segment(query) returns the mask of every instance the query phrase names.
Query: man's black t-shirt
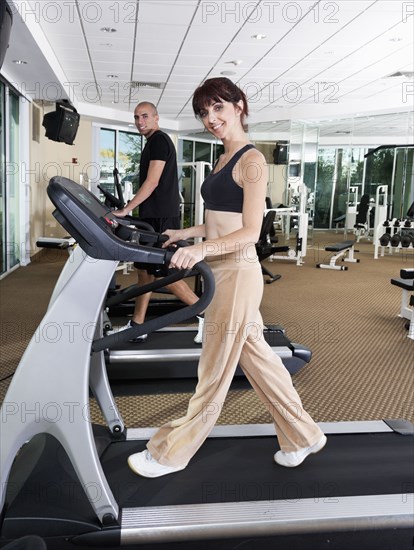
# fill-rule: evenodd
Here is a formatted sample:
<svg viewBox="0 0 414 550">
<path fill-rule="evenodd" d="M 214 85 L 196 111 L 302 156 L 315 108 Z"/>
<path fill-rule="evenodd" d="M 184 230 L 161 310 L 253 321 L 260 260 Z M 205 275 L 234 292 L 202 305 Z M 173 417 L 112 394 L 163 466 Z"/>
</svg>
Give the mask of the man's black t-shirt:
<svg viewBox="0 0 414 550">
<path fill-rule="evenodd" d="M 140 185 L 144 182 L 147 177 L 149 166 L 151 160 L 162 160 L 166 163 L 158 185 L 149 198 L 142 203 L 139 208 L 139 214 L 141 218 L 158 218 L 179 217 L 180 205 L 176 151 L 173 143 L 167 134 L 158 129 L 147 141 L 141 156 L 140 167 Z"/>
</svg>

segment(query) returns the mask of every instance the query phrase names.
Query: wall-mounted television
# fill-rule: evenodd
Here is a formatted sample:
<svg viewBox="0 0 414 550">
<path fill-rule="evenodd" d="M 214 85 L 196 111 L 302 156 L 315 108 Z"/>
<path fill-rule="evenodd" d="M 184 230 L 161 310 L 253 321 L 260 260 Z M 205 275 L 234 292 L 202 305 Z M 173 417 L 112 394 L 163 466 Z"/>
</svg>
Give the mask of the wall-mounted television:
<svg viewBox="0 0 414 550">
<path fill-rule="evenodd" d="M 46 130 L 45 136 L 53 141 L 59 142 L 63 142 L 69 145 L 72 145 L 76 136 L 79 125 L 80 116 L 72 106 L 60 103 L 56 103 L 56 110 L 44 115 L 42 124 Z"/>
<path fill-rule="evenodd" d="M 1 69 L 6 53 L 9 43 L 13 19 L 12 11 L 5 0 L 0 0 L 0 69 Z"/>
</svg>

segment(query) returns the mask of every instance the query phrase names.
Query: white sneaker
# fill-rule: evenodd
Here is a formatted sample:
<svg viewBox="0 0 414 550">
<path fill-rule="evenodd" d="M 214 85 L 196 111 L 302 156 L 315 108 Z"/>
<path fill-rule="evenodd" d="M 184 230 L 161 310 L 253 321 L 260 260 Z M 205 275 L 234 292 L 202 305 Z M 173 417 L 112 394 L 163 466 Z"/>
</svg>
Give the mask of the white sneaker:
<svg viewBox="0 0 414 550">
<path fill-rule="evenodd" d="M 290 452 L 279 451 L 275 453 L 274 458 L 275 462 L 280 465 L 287 467 L 295 467 L 301 464 L 310 454 L 314 454 L 320 451 L 326 445 L 327 439 L 324 434 L 321 439 L 315 444 L 313 446 L 300 449 L 298 451 Z"/>
<path fill-rule="evenodd" d="M 107 332 L 108 336 L 109 335 L 121 332 L 128 329 L 132 328 L 133 326 L 130 319 L 126 325 L 113 330 Z M 139 342 L 144 341 L 148 338 L 148 334 L 143 334 L 143 335 L 133 338 L 128 341 L 132 342 Z"/>
<path fill-rule="evenodd" d="M 145 477 L 152 478 L 158 477 L 179 471 L 184 469 L 186 466 L 175 467 L 163 465 L 153 458 L 150 452 L 147 449 L 143 451 L 129 456 L 128 461 L 128 465 L 135 473 Z"/>
<path fill-rule="evenodd" d="M 204 321 L 204 317 L 201 317 L 197 316 L 199 323 L 197 335 L 194 338 L 194 342 L 198 344 L 202 344 L 203 340 Z"/>
</svg>

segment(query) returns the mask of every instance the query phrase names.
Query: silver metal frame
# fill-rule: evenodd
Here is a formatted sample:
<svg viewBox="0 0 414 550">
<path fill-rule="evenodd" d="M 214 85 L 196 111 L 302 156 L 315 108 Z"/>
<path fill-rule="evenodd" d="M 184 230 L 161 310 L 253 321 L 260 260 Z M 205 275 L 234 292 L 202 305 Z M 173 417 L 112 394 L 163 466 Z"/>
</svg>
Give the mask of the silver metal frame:
<svg viewBox="0 0 414 550">
<path fill-rule="evenodd" d="M 140 508 L 129 508 L 122 510 L 121 544 L 147 543 L 225 538 L 298 534 L 334 531 L 339 532 L 360 530 L 409 528 L 413 526 L 414 495 L 410 493 L 374 495 L 351 497 L 332 497 L 269 501 L 269 500 L 257 501 L 146 507 Z M 354 433 L 392 433 L 390 426 L 382 420 L 342 422 L 322 422 L 318 424 L 326 435 Z M 274 424 L 253 424 L 249 425 L 216 425 L 210 435 L 211 438 L 276 436 Z M 157 428 L 127 429 L 127 440 L 148 440 L 155 432 Z"/>
<path fill-rule="evenodd" d="M 158 507 L 130 508 L 122 510 L 121 544 L 179 541 L 275 535 L 303 534 L 321 532 L 338 532 L 362 530 L 409 528 L 413 526 L 413 494 L 405 495 L 374 495 L 355 497 L 337 497 L 314 499 L 238 502 Z"/>
<path fill-rule="evenodd" d="M 184 362 L 191 362 L 199 360 L 201 352 L 201 347 L 195 348 L 167 349 L 152 350 L 148 349 L 122 350 L 110 351 L 108 355 L 108 362 L 111 364 L 117 364 L 128 363 L 142 359 L 148 362 L 162 362 L 166 363 L 179 361 Z M 273 351 L 282 359 L 292 357 L 292 351 L 287 346 L 281 346 L 279 347 L 272 347 Z"/>
<path fill-rule="evenodd" d="M 178 506 L 128 508 L 120 511 L 102 468 L 95 444 L 91 424 L 84 413 L 89 401 L 89 386 L 92 390 L 111 430 L 122 431 L 124 427 L 107 378 L 103 351 L 91 356 L 92 340 L 102 334 L 102 310 L 107 288 L 117 265 L 115 261 L 94 260 L 83 253 L 80 247 L 75 247 L 62 272 L 45 315 L 30 343 L 14 375 L 0 412 L 0 425 L 2 437 L 0 460 L 0 487 L 2 508 L 12 463 L 21 446 L 38 433 L 52 434 L 65 449 L 97 517 L 102 522 L 106 513 L 121 521 L 121 544 L 223 537 L 312 532 L 324 530 L 369 529 L 380 527 L 400 528 L 412 526 L 413 494 L 405 494 L 313 500 L 240 502 Z M 320 425 L 326 433 L 377 432 L 392 431 L 383 421 L 373 422 L 328 423 Z M 246 426 L 216 426 L 211 437 L 275 435 L 273 425 L 255 425 Z M 148 439 L 155 429 L 127 430 L 127 438 Z M 92 281 L 95 284 L 85 285 L 85 281 Z"/>
</svg>

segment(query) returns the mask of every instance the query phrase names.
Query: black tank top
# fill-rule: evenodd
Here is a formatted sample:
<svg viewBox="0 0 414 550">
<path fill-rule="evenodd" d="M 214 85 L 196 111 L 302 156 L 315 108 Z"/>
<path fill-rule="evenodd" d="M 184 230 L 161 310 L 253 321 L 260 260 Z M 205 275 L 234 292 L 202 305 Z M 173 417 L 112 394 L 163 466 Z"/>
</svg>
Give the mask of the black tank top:
<svg viewBox="0 0 414 550">
<path fill-rule="evenodd" d="M 234 180 L 232 175 L 232 171 L 236 163 L 247 150 L 254 148 L 253 144 L 247 144 L 236 153 L 223 168 L 216 173 L 211 172 L 204 181 L 201 187 L 201 194 L 205 204 L 205 208 L 209 210 L 241 213 L 243 205 L 243 188 L 238 185 Z"/>
</svg>

